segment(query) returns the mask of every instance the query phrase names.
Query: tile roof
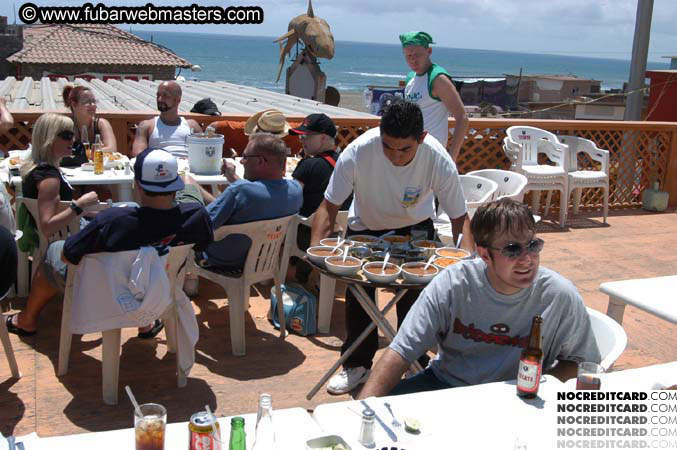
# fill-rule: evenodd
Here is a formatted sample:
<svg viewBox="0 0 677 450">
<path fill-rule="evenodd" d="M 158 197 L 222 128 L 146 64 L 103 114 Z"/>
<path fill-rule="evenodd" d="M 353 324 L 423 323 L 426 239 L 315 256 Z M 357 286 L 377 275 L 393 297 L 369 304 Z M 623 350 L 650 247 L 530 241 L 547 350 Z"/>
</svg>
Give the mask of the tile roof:
<svg viewBox="0 0 677 450">
<path fill-rule="evenodd" d="M 176 55 L 170 50 L 149 42 L 111 25 L 36 25 L 24 27 L 24 48 L 6 58 L 10 63 L 62 64 L 64 63 L 105 65 L 112 64 L 155 66 L 192 67 L 190 62 Z"/>
</svg>

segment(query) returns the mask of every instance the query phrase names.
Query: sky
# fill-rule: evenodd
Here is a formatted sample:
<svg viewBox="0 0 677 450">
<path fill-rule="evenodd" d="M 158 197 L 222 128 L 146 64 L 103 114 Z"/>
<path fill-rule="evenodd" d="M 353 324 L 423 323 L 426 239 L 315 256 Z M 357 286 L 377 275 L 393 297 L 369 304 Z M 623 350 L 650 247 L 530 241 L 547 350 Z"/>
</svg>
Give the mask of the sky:
<svg viewBox="0 0 677 450">
<path fill-rule="evenodd" d="M 439 46 L 460 48 L 496 50 L 624 59 L 631 59 L 637 4 L 637 0 L 431 0 L 420 2 L 409 0 L 314 0 L 313 7 L 316 15 L 329 22 L 335 40 L 384 43 L 398 43 L 398 35 L 408 30 L 428 31 Z M 289 20 L 307 10 L 307 1 L 257 0 L 249 2 L 154 0 L 154 6 L 188 6 L 195 3 L 205 6 L 260 6 L 264 12 L 264 23 L 254 25 L 169 25 L 132 25 L 133 30 L 179 31 L 258 36 L 280 36 L 286 32 Z M 649 53 L 649 60 L 667 62 L 662 56 L 677 55 L 677 28 L 673 25 L 677 17 L 677 0 L 654 0 Z M 0 15 L 8 16 L 10 24 L 14 22 L 13 5 L 18 11 L 25 2 L 3 0 L 0 5 Z M 58 0 L 32 0 L 36 6 L 80 6 L 81 2 Z M 148 0 L 106 0 L 106 6 L 139 6 L 147 4 Z"/>
</svg>

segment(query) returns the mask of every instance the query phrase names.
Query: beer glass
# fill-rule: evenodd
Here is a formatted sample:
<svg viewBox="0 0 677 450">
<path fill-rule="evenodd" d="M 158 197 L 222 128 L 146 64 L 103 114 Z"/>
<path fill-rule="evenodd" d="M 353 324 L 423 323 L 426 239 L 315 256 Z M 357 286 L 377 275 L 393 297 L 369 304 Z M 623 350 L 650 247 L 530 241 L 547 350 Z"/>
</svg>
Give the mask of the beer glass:
<svg viewBox="0 0 677 450">
<path fill-rule="evenodd" d="M 578 365 L 576 389 L 579 390 L 599 390 L 601 387 L 601 380 L 600 376 L 604 373 L 603 367 L 596 363 L 590 362 L 583 362 Z"/>
<path fill-rule="evenodd" d="M 164 450 L 166 418 L 166 410 L 163 405 L 152 403 L 147 403 L 139 405 L 141 416 L 135 410 L 134 417 L 136 450 Z"/>
</svg>

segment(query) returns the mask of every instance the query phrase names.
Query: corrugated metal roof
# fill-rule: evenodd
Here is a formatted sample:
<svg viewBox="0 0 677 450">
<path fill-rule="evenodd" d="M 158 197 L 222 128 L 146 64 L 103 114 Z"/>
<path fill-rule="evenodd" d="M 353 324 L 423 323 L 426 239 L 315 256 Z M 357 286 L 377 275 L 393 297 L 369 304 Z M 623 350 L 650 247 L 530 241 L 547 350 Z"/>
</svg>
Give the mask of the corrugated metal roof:
<svg viewBox="0 0 677 450">
<path fill-rule="evenodd" d="M 370 114 L 332 106 L 316 101 L 222 81 L 178 81 L 183 91 L 179 111 L 187 114 L 198 100 L 208 97 L 217 105 L 222 114 L 251 114 L 269 108 L 275 108 L 287 115 L 298 115 L 303 116 L 313 113 L 324 113 L 331 117 L 356 117 L 375 118 Z M 141 81 L 126 80 L 122 81 L 110 79 L 105 82 L 98 79 L 91 80 L 77 79 L 75 84 L 87 86 L 93 91 L 98 103 L 98 109 L 102 111 L 147 110 L 156 110 L 155 94 L 158 86 L 162 81 L 139 80 Z M 61 78 L 51 82 L 48 77 L 37 80 L 28 77 L 17 81 L 13 76 L 0 81 L 0 96 L 5 97 L 9 110 L 40 110 L 64 108 L 61 92 L 67 81 Z"/>
</svg>

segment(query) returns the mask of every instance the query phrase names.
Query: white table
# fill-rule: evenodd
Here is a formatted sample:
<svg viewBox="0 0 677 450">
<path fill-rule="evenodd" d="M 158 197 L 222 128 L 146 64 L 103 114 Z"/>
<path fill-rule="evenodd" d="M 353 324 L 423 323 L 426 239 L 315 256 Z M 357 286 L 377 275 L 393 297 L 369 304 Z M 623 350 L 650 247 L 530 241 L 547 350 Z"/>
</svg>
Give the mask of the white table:
<svg viewBox="0 0 677 450">
<path fill-rule="evenodd" d="M 657 389 L 663 389 L 677 384 L 677 361 L 661 364 L 625 370 L 606 373 L 601 375 L 601 390 L 606 391 L 643 391 Z M 567 390 L 575 390 L 576 386 L 576 379 L 574 378 L 565 383 Z"/>
<path fill-rule="evenodd" d="M 87 449 L 103 448 L 118 449 L 134 449 L 135 436 L 133 427 L 125 429 L 111 431 L 33 439 L 29 436 L 25 441 L 30 444 L 26 450 Z M 277 448 L 293 450 L 303 449 L 307 440 L 323 435 L 322 430 L 306 411 L 300 407 L 273 411 L 273 419 L 276 435 Z M 165 434 L 165 450 L 186 450 L 189 437 L 188 422 L 168 423 Z M 254 443 L 256 419 L 256 413 L 244 414 L 247 449 L 251 449 Z M 221 429 L 221 435 L 226 443 L 223 449 L 227 450 L 227 444 L 230 432 L 230 417 L 218 419 Z M 133 421 L 133 412 L 130 406 L 130 425 Z M 171 421 L 171 410 L 168 415 Z"/>
<path fill-rule="evenodd" d="M 66 177 L 66 179 L 72 186 L 81 185 L 106 185 L 110 186 L 116 201 L 133 201 L 132 190 L 133 181 L 134 177 L 133 173 L 125 174 L 125 170 L 111 169 L 106 169 L 103 174 L 95 175 L 93 171 L 87 171 L 83 170 L 79 167 L 75 168 L 60 168 Z M 12 176 L 9 181 L 16 191 L 17 195 L 21 195 L 21 188 L 22 184 L 20 176 Z"/>
<path fill-rule="evenodd" d="M 652 278 L 636 279 L 602 283 L 599 290 L 608 295 L 609 299 L 607 314 L 621 325 L 626 304 L 629 304 L 674 324 L 677 324 L 677 275 Z"/>
<path fill-rule="evenodd" d="M 538 397 L 531 400 L 523 400 L 516 395 L 515 382 L 502 382 L 397 396 L 367 399 L 366 403 L 374 410 L 376 414 L 397 436 L 397 442 L 392 441 L 378 422 L 374 424 L 376 448 L 395 446 L 409 450 L 422 449 L 465 449 L 513 449 L 516 438 L 527 445 L 529 449 L 554 448 L 556 442 L 555 417 L 557 392 L 564 390 L 564 384 L 553 377 L 547 375 L 542 378 Z M 327 434 L 339 434 L 355 450 L 364 448 L 358 441 L 361 419 L 355 412 L 360 412 L 365 408 L 358 400 L 320 405 L 314 410 L 313 417 Z M 393 427 L 391 417 L 383 402 L 389 402 L 397 419 L 403 423 L 405 417 L 412 417 L 421 421 L 421 433 L 417 436 L 404 431 L 404 427 Z"/>
</svg>

